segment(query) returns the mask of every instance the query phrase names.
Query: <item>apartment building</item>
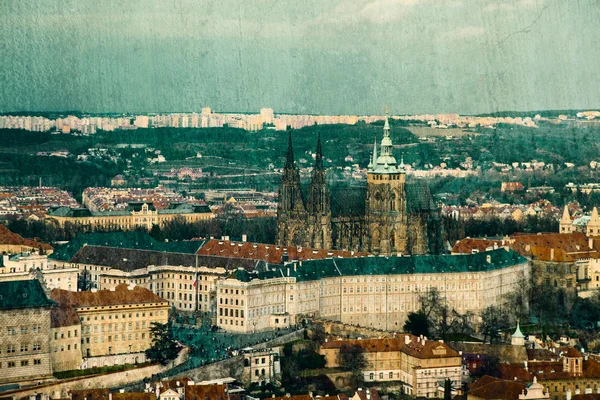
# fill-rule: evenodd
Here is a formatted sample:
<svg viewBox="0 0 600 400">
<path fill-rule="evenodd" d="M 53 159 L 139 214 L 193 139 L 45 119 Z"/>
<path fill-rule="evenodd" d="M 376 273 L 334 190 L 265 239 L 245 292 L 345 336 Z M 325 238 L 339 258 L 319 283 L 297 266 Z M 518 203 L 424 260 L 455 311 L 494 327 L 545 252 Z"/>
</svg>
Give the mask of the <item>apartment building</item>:
<svg viewBox="0 0 600 400">
<path fill-rule="evenodd" d="M 51 310 L 55 303 L 47 297 L 39 281 L 35 280 L 21 280 L 9 282 L 0 282 L 0 383 L 12 383 L 22 381 L 39 381 L 48 379 L 52 377 L 52 368 L 50 350 Z"/>
<path fill-rule="evenodd" d="M 236 332 L 248 332 L 285 326 L 297 323 L 303 315 L 316 317 L 385 330 L 400 330 L 409 313 L 420 309 L 420 295 L 435 287 L 447 300 L 450 306 L 460 313 L 472 312 L 476 315 L 488 306 L 502 304 L 507 293 L 522 289 L 529 281 L 531 266 L 527 260 L 511 250 L 499 249 L 489 252 L 465 255 L 397 257 L 373 257 L 315 260 L 291 263 L 281 268 L 251 273 L 239 268 L 233 276 L 218 280 L 216 285 L 217 307 L 217 325 L 223 329 Z M 478 316 L 472 323 L 476 326 L 480 321 Z"/>
</svg>

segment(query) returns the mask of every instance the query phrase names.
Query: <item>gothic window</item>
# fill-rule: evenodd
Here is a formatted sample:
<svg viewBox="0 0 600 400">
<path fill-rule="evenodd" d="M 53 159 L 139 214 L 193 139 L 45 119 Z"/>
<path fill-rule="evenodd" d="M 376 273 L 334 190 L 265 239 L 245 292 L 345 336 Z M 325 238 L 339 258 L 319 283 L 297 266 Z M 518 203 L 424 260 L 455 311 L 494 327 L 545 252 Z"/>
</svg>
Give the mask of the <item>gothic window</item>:
<svg viewBox="0 0 600 400">
<path fill-rule="evenodd" d="M 376 192 L 375 195 L 375 200 L 379 202 L 380 200 L 381 202 L 381 198 L 382 198 L 380 193 L 378 192 Z"/>
<path fill-rule="evenodd" d="M 391 194 L 390 206 L 390 210 L 393 211 L 397 211 L 396 208 L 396 194 L 394 193 Z"/>
</svg>

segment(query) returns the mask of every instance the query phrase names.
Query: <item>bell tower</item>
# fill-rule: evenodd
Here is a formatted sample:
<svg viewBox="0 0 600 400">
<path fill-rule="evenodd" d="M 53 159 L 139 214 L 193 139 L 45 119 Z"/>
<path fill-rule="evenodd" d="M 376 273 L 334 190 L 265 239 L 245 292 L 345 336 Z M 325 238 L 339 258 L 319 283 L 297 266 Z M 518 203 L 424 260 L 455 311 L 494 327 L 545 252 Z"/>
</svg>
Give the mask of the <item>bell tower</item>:
<svg viewBox="0 0 600 400">
<path fill-rule="evenodd" d="M 406 207 L 406 173 L 403 158 L 398 166 L 392 153 L 393 145 L 390 135 L 389 114 L 386 106 L 386 113 L 383 136 L 378 154 L 376 138 L 374 145 L 373 155 L 368 166 L 366 210 L 366 236 L 363 241 L 366 250 L 377 254 L 390 255 L 399 253 L 406 254 L 410 252 L 407 239 L 407 229 L 408 221 Z"/>
</svg>

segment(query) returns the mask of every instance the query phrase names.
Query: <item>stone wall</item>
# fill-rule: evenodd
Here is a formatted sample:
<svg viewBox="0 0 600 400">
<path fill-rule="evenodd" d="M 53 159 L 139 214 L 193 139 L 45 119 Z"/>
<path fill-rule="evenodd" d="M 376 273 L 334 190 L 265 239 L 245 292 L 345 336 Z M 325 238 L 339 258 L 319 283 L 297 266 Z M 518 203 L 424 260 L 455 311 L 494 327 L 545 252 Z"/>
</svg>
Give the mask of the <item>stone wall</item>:
<svg viewBox="0 0 600 400">
<path fill-rule="evenodd" d="M 395 332 L 380 330 L 372 328 L 355 326 L 355 325 L 346 324 L 341 322 L 314 318 L 304 318 L 308 323 L 308 329 L 310 330 L 311 324 L 319 324 L 323 326 L 325 332 L 330 335 L 336 337 L 353 339 L 361 337 L 362 338 L 369 338 L 392 337 Z"/>
<path fill-rule="evenodd" d="M 78 378 L 66 379 L 43 385 L 26 388 L 2 393 L 2 398 L 11 398 L 14 400 L 24 399 L 30 396 L 38 396 L 43 400 L 49 400 L 49 398 L 68 398 L 68 391 L 75 390 L 105 388 L 109 388 L 123 386 L 149 378 L 155 375 L 166 371 L 186 361 L 190 349 L 184 348 L 176 359 L 171 362 L 167 366 L 157 365 L 153 365 L 120 372 L 104 374 Z"/>
</svg>

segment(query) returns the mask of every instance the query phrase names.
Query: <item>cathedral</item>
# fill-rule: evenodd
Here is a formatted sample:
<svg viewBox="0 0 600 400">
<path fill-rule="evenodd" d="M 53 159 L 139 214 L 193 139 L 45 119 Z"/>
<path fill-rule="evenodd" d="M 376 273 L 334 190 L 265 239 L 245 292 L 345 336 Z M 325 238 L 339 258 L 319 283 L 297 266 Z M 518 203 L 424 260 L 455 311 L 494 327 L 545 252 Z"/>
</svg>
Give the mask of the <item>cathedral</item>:
<svg viewBox="0 0 600 400">
<path fill-rule="evenodd" d="M 320 135 L 317 141 L 315 162 L 309 185 L 302 185 L 294 159 L 291 132 L 288 141 L 288 148 L 279 195 L 276 243 L 283 246 L 299 246 L 323 249 L 344 249 L 384 255 L 403 255 L 437 253 L 441 251 L 440 213 L 433 200 L 428 185 L 424 182 L 406 182 L 406 172 L 403 160 L 398 164 L 392 152 L 393 147 L 388 116 L 386 116 L 381 143 L 378 149 L 376 138 L 368 167 L 366 187 L 329 187 L 324 166 Z"/>
</svg>

